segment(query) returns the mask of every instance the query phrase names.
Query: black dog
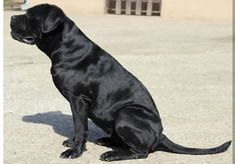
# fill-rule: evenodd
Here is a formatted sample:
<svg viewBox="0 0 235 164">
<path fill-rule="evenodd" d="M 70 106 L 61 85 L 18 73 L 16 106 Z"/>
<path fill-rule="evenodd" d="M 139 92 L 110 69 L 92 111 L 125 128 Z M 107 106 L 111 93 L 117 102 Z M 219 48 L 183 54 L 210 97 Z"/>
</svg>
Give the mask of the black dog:
<svg viewBox="0 0 235 164">
<path fill-rule="evenodd" d="M 51 72 L 53 80 L 55 85 L 61 93 L 70 103 L 74 124 L 74 138 L 63 142 L 64 146 L 72 147 L 61 154 L 61 158 L 75 158 L 80 156 L 85 149 L 85 145 L 87 136 L 87 119 L 89 118 L 111 136 L 107 138 L 100 138 L 96 144 L 118 148 L 113 151 L 107 152 L 101 155 L 101 160 L 108 161 L 143 158 L 147 157 L 149 153 L 153 152 L 160 149 L 170 152 L 176 153 L 197 155 L 212 154 L 223 152 L 230 146 L 231 141 L 227 142 L 222 145 L 215 148 L 207 149 L 203 149 L 189 148 L 178 145 L 169 140 L 162 132 L 163 130 L 160 117 L 151 95 L 139 80 L 120 65 L 115 59 L 85 36 L 75 23 L 66 16 L 61 9 L 53 5 L 45 4 L 41 4 L 27 10 L 26 14 L 11 17 L 11 34 L 13 38 L 21 42 L 33 45 L 34 44 L 50 58 L 52 63 Z"/>
</svg>

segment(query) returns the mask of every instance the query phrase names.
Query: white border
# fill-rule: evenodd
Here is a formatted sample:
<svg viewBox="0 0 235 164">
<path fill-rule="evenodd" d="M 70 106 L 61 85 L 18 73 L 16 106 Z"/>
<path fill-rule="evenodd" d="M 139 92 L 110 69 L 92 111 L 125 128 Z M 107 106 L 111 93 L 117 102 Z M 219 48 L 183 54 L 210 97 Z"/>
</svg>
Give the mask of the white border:
<svg viewBox="0 0 235 164">
<path fill-rule="evenodd" d="M 1 82 L 0 89 L 0 111 L 1 109 L 0 116 L 1 120 L 0 125 L 0 131 L 1 129 L 0 138 L 0 163 L 3 163 L 3 51 L 4 53 L 3 46 L 3 32 L 4 34 L 3 27 L 3 1 L 1 1 L 0 6 L 0 13 L 1 17 L 0 22 L 1 22 L 0 25 L 0 51 L 1 49 L 0 56 L 0 84 Z"/>
</svg>

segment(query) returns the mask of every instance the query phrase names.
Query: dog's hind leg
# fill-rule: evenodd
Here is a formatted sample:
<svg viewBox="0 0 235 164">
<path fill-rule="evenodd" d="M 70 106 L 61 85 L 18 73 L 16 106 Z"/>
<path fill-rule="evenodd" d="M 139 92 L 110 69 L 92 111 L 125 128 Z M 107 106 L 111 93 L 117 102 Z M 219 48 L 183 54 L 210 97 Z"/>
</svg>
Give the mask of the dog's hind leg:
<svg viewBox="0 0 235 164">
<path fill-rule="evenodd" d="M 152 128 L 158 124 L 152 125 L 153 121 L 157 121 L 151 111 L 145 111 L 134 108 L 129 108 L 127 109 L 125 108 L 118 113 L 118 117 L 115 121 L 115 131 L 119 138 L 120 138 L 120 142 L 126 146 L 114 151 L 110 151 L 103 154 L 102 154 L 100 159 L 104 161 L 124 160 L 131 159 L 146 158 L 151 151 L 152 153 L 153 147 L 153 145 L 155 145 L 158 139 L 158 134 L 155 129 L 159 129 L 161 128 L 156 128 L 154 129 Z"/>
</svg>

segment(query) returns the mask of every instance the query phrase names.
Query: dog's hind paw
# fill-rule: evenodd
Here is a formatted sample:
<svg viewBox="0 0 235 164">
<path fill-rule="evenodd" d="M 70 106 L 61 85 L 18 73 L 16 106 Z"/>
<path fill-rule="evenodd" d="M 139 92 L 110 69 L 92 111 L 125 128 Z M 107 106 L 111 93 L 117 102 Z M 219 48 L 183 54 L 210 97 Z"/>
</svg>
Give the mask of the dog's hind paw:
<svg viewBox="0 0 235 164">
<path fill-rule="evenodd" d="M 145 153 L 137 153 L 127 150 L 120 150 L 118 151 L 109 151 L 104 153 L 100 156 L 100 160 L 103 161 L 114 161 L 121 160 L 136 159 L 146 158 L 149 155 Z"/>
<path fill-rule="evenodd" d="M 112 147 L 121 147 L 122 145 L 118 143 L 113 141 L 112 138 L 108 137 L 104 137 L 99 139 L 94 143 L 101 146 Z"/>
<path fill-rule="evenodd" d="M 113 161 L 114 151 L 109 151 L 105 153 L 104 153 L 100 156 L 100 160 L 103 161 Z"/>
<path fill-rule="evenodd" d="M 111 138 L 107 137 L 105 137 L 98 139 L 95 143 L 98 145 L 103 146 L 107 146 L 108 147 L 112 145 L 112 141 Z"/>
</svg>

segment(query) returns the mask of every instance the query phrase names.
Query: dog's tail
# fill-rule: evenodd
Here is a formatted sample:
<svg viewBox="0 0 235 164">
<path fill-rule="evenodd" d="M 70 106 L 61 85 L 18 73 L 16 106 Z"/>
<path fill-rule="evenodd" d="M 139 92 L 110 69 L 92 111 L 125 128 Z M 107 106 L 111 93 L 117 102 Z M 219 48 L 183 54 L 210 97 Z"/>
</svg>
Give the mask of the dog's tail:
<svg viewBox="0 0 235 164">
<path fill-rule="evenodd" d="M 169 139 L 164 135 L 162 133 L 162 140 L 159 146 L 159 150 L 163 150 L 169 152 L 181 154 L 199 155 L 203 155 L 212 154 L 220 153 L 226 151 L 231 144 L 232 141 L 229 141 L 217 147 L 205 149 L 193 148 L 186 147 L 176 144 Z"/>
</svg>

